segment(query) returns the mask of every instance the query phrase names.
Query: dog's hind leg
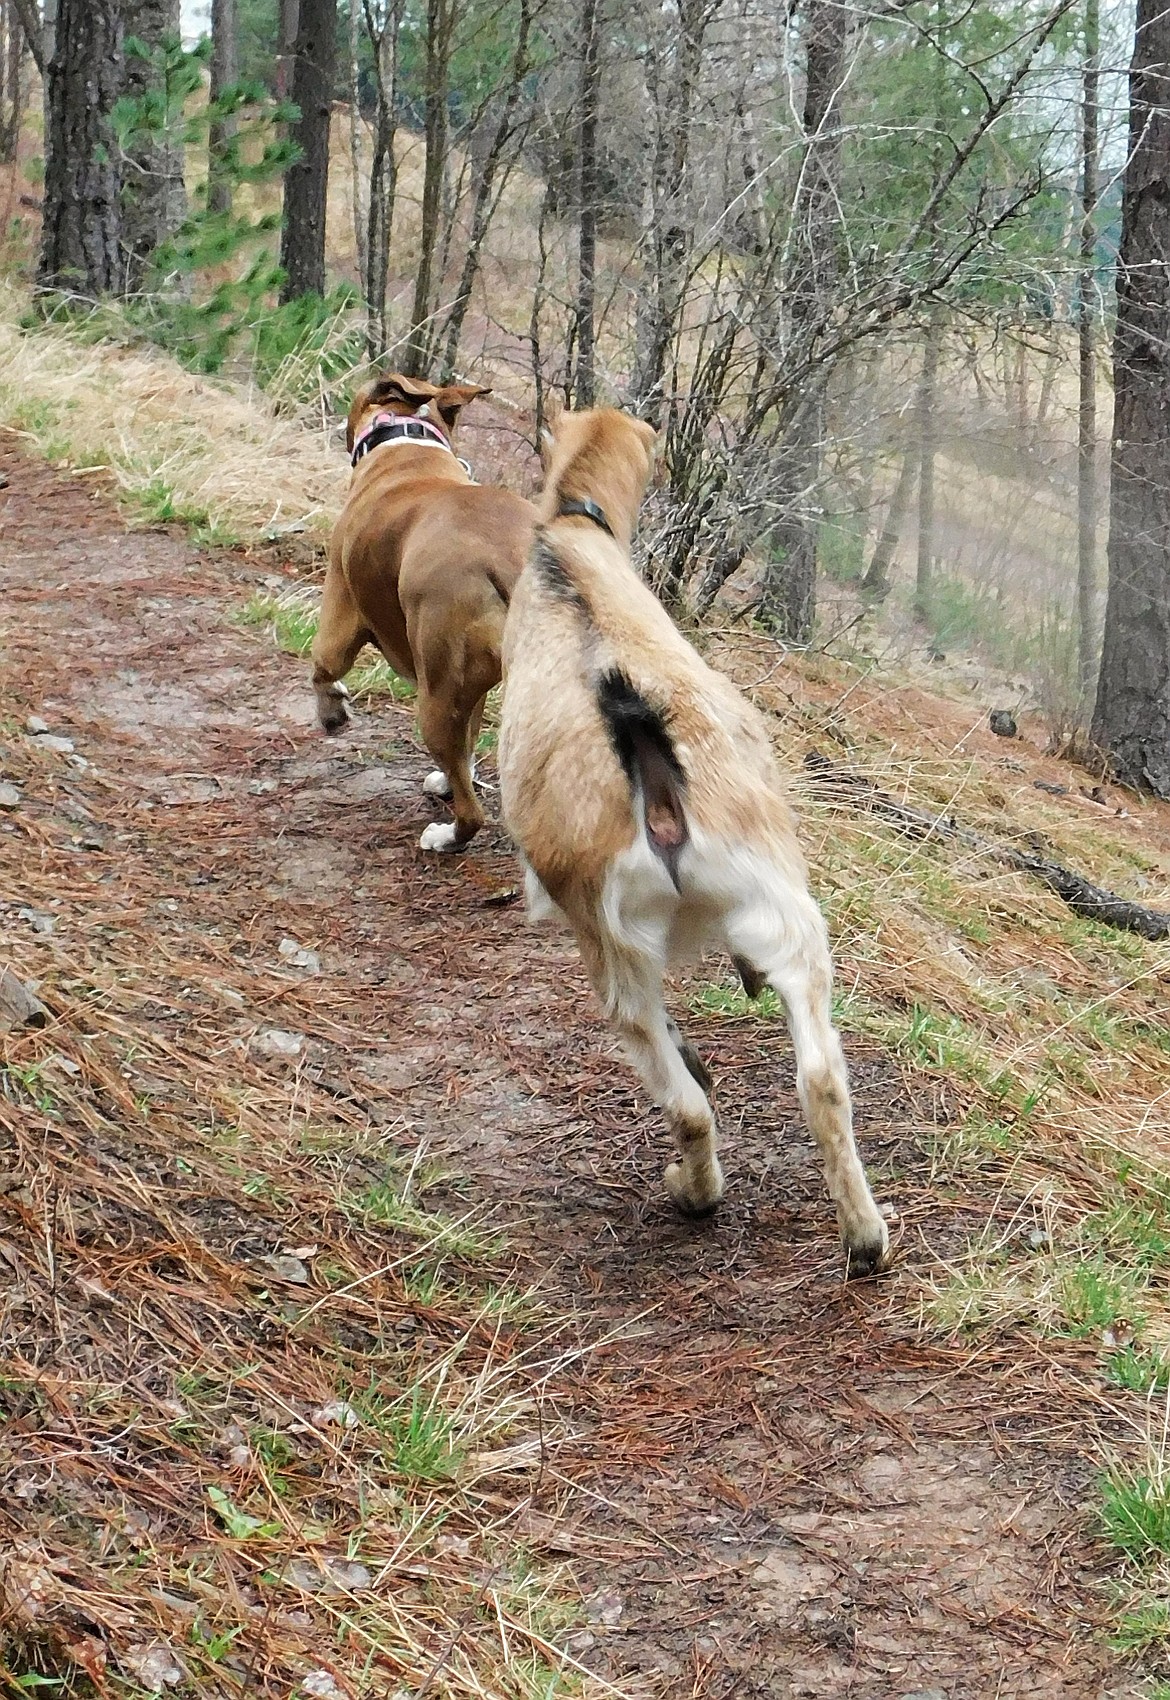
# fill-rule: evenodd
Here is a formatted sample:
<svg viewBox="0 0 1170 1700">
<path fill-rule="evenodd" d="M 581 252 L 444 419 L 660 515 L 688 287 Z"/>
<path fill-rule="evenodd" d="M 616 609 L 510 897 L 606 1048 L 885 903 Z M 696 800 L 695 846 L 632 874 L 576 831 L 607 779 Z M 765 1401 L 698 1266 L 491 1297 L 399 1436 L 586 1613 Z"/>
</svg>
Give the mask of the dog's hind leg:
<svg viewBox="0 0 1170 1700">
<path fill-rule="evenodd" d="M 476 780 L 476 746 L 486 703 L 486 692 L 472 712 L 467 725 L 467 745 L 469 773 L 473 785 Z M 423 782 L 423 788 L 428 794 L 450 800 L 453 794 L 450 778 L 443 768 L 437 767 L 428 774 Z"/>
<path fill-rule="evenodd" d="M 424 831 L 420 839 L 420 847 L 428 850 L 455 851 L 463 849 L 482 827 L 485 817 L 474 788 L 469 745 L 473 747 L 478 723 L 472 728 L 475 710 L 469 714 L 459 704 L 434 695 L 420 679 L 419 698 L 419 724 L 424 743 L 448 781 L 455 819 L 453 823 L 433 822 Z"/>
<path fill-rule="evenodd" d="M 676 1206 L 687 1215 L 703 1216 L 713 1212 L 723 1193 L 724 1181 L 718 1158 L 715 1119 L 705 1091 L 711 1077 L 693 1049 L 684 1040 L 663 1006 L 662 964 L 643 954 L 605 952 L 583 927 L 575 927 L 584 963 L 612 1026 L 623 1041 L 631 1063 L 654 1102 L 661 1108 L 676 1142 L 680 1156 L 665 1169 L 665 1186 Z"/>
<path fill-rule="evenodd" d="M 359 652 L 372 635 L 350 594 L 341 571 L 331 566 L 326 578 L 318 629 L 311 648 L 313 686 L 316 696 L 318 722 L 326 732 L 337 733 L 349 722 L 348 691 L 341 681 L 352 667 Z"/>
<path fill-rule="evenodd" d="M 762 977 L 783 999 L 796 1058 L 798 1094 L 804 1115 L 822 1159 L 828 1188 L 835 1205 L 850 1275 L 869 1274 L 885 1265 L 889 1231 L 876 1205 L 855 1144 L 844 1055 L 831 1016 L 831 961 L 823 920 L 811 896 L 786 881 L 772 892 L 763 892 L 731 913 L 725 921 L 726 941 L 735 959 L 755 972 L 744 976 L 746 986 Z"/>
</svg>

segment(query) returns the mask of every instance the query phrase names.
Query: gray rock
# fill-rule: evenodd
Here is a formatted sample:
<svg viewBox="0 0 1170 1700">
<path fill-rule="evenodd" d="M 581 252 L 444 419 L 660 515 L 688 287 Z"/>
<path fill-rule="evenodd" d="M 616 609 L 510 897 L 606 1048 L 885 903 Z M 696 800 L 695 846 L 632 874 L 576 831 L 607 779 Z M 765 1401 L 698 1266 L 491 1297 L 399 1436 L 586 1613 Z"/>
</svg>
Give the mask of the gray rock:
<svg viewBox="0 0 1170 1700">
<path fill-rule="evenodd" d="M 301 1054 L 305 1044 L 305 1035 L 278 1029 L 269 1029 L 258 1032 L 249 1043 L 249 1051 L 255 1056 L 276 1059 L 294 1059 Z"/>
<path fill-rule="evenodd" d="M 22 1027 L 45 1027 L 49 1018 L 49 1011 L 30 990 L 7 966 L 0 970 L 0 1029 L 12 1030 Z"/>
<path fill-rule="evenodd" d="M 14 810 L 20 807 L 22 800 L 22 794 L 16 786 L 9 783 L 0 783 L 0 809 L 7 810 Z"/>
<path fill-rule="evenodd" d="M 50 730 L 49 724 L 38 715 L 30 715 L 25 721 L 25 729 L 31 735 L 37 736 L 47 734 Z"/>
</svg>

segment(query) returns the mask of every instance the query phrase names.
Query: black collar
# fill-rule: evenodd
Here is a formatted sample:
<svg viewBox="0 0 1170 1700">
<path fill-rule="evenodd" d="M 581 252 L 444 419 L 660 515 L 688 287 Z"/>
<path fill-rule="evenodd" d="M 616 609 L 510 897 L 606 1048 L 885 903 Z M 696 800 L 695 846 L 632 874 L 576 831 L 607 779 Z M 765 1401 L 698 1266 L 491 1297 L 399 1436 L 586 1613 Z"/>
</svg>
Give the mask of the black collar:
<svg viewBox="0 0 1170 1700">
<path fill-rule="evenodd" d="M 387 442 L 401 440 L 417 441 L 442 446 L 452 452 L 450 442 L 439 428 L 428 421 L 405 416 L 398 416 L 369 430 L 358 439 L 351 456 L 351 466 L 356 467 L 360 460 L 373 449 Z"/>
<path fill-rule="evenodd" d="M 595 502 L 588 498 L 578 499 L 562 499 L 558 503 L 554 518 L 571 517 L 586 517 L 612 538 L 614 534 L 603 509 Z"/>
</svg>

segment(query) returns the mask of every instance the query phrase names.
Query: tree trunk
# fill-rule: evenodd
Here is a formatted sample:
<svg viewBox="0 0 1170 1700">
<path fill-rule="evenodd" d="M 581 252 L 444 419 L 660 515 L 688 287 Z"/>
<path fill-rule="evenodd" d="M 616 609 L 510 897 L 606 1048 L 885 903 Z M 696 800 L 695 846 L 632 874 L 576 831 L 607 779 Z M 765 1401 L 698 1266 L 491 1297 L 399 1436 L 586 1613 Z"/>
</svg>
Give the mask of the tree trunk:
<svg viewBox="0 0 1170 1700">
<path fill-rule="evenodd" d="M 930 618 L 931 594 L 935 549 L 935 470 L 937 414 L 937 380 L 942 334 L 941 322 L 936 311 L 932 311 L 925 332 L 922 367 L 917 398 L 918 507 L 916 572 L 913 611 L 918 620 L 925 622 Z"/>
<path fill-rule="evenodd" d="M 362 131 L 360 107 L 360 76 L 361 10 L 356 0 L 348 0 L 348 66 L 350 167 L 353 231 L 360 286 L 363 298 L 369 302 L 368 210 L 363 206 L 364 180 L 361 156 Z"/>
<path fill-rule="evenodd" d="M 48 75 L 49 128 L 47 135 L 43 228 L 37 280 L 46 288 L 78 292 L 92 299 L 119 288 L 122 277 L 119 151 L 109 115 L 123 91 L 123 34 L 119 0 L 61 0 L 56 20 L 55 47 Z"/>
<path fill-rule="evenodd" d="M 486 157 L 481 166 L 474 196 L 468 245 L 456 295 L 447 321 L 441 371 L 443 381 L 449 381 L 454 375 L 461 333 L 479 267 L 482 248 L 494 208 L 493 191 L 496 176 L 515 125 L 516 108 L 530 67 L 529 41 L 532 19 L 532 0 L 521 0 L 516 47 L 504 103 Z"/>
<path fill-rule="evenodd" d="M 406 370 L 409 375 L 422 376 L 430 362 L 432 293 L 448 142 L 449 66 L 456 0 L 427 0 L 427 31 L 425 89 L 425 146 L 419 262 L 416 274 L 410 333 L 406 354 Z"/>
<path fill-rule="evenodd" d="M 861 582 L 861 593 L 872 603 L 882 603 L 888 595 L 890 587 L 889 573 L 893 558 L 909 508 L 916 477 L 915 455 L 908 449 L 902 457 L 899 471 L 881 532 L 877 540 L 866 572 Z"/>
<path fill-rule="evenodd" d="M 278 100 L 293 99 L 294 70 L 299 19 L 299 0 L 278 0 L 278 34 L 275 73 L 275 93 Z"/>
<path fill-rule="evenodd" d="M 804 152 L 793 208 L 793 238 L 796 248 L 789 279 L 786 303 L 793 343 L 815 336 L 815 326 L 829 322 L 829 304 L 837 281 L 836 217 L 841 147 L 839 106 L 853 12 L 840 0 L 813 0 L 806 13 L 807 65 L 803 118 Z M 774 556 L 765 578 L 760 617 L 788 642 L 804 645 L 811 639 L 815 615 L 817 549 L 820 515 L 817 499 L 824 429 L 823 384 L 814 380 L 797 406 L 787 430 L 776 497 L 783 517 L 772 531 Z"/>
<path fill-rule="evenodd" d="M 281 291 L 282 303 L 308 294 L 325 295 L 325 255 L 330 122 L 336 65 L 337 27 L 337 0 L 300 0 L 291 93 L 300 114 L 290 133 L 300 150 L 300 158 L 286 170 L 284 181 L 284 211 L 280 263 L 286 275 Z"/>
<path fill-rule="evenodd" d="M 652 46 L 647 53 L 647 103 L 655 118 L 656 135 L 648 189 L 642 287 L 637 298 L 635 368 L 630 388 L 630 404 L 644 417 L 660 425 L 664 406 L 664 381 L 668 358 L 681 315 L 691 233 L 684 198 L 688 166 L 693 111 L 701 73 L 703 40 L 709 16 L 706 0 L 682 0 L 676 12 L 663 7 L 661 29 L 678 31 L 676 37 L 660 55 Z"/>
<path fill-rule="evenodd" d="M 0 102 L 0 159 L 9 162 L 15 159 L 24 104 L 24 94 L 22 72 L 25 50 L 25 29 L 12 0 L 5 0 L 0 17 L 2 24 L 3 63 L 0 67 L 0 79 L 3 85 L 3 96 Z"/>
<path fill-rule="evenodd" d="M 1096 364 L 1094 340 L 1094 310 L 1097 233 L 1095 216 L 1098 198 L 1098 91 L 1100 60 L 1099 0 L 1086 0 L 1084 31 L 1082 181 L 1082 213 L 1077 304 L 1079 355 L 1078 443 L 1078 679 L 1081 702 L 1086 711 L 1093 686 L 1095 662 L 1094 604 L 1096 591 L 1097 492 L 1096 487 Z"/>
<path fill-rule="evenodd" d="M 45 38 L 45 26 L 35 0 L 10 0 L 9 9 L 10 16 L 14 13 L 21 26 L 24 42 L 40 75 L 44 78 L 51 51 L 47 59 L 44 50 Z M 12 27 L 10 22 L 10 41 Z"/>
<path fill-rule="evenodd" d="M 163 132 L 139 137 L 131 145 L 123 162 L 122 236 L 125 259 L 125 287 L 129 293 L 142 288 L 153 252 L 182 222 L 187 208 L 183 172 L 183 146 L 167 125 Z M 121 0 L 124 39 L 140 41 L 148 56 L 126 50 L 123 94 L 136 101 L 167 93 L 162 65 L 168 42 L 180 39 L 180 0 Z"/>
<path fill-rule="evenodd" d="M 367 241 L 367 351 L 371 361 L 381 357 L 387 346 L 386 300 L 389 254 L 397 187 L 397 165 L 395 149 L 398 60 L 398 44 L 402 7 L 401 0 L 395 0 L 380 27 L 375 26 L 368 0 L 365 6 L 366 26 L 374 47 L 376 79 L 376 106 L 370 178 Z"/>
<path fill-rule="evenodd" d="M 596 396 L 595 346 L 596 313 L 595 286 L 599 183 L 597 149 L 597 133 L 600 101 L 599 0 L 582 0 L 581 18 L 577 189 L 579 238 L 578 243 L 578 284 L 575 317 L 576 362 L 575 399 L 578 409 L 593 406 Z"/>
<path fill-rule="evenodd" d="M 1170 196 L 1167 192 L 1166 162 L 1170 157 L 1170 11 L 1163 0 L 1138 0 L 1134 53 L 1131 67 L 1129 152 L 1124 179 L 1114 355 L 1115 410 L 1113 432 L 1109 580 L 1102 659 L 1092 730 L 1094 740 L 1110 758 L 1117 780 L 1170 798 L 1170 266 Z"/>
<path fill-rule="evenodd" d="M 211 17 L 212 49 L 209 96 L 213 103 L 239 79 L 237 37 L 237 0 L 212 0 Z M 208 206 L 211 213 L 230 214 L 232 207 L 232 180 L 221 166 L 236 131 L 235 118 L 221 117 L 211 123 L 208 134 Z"/>
</svg>

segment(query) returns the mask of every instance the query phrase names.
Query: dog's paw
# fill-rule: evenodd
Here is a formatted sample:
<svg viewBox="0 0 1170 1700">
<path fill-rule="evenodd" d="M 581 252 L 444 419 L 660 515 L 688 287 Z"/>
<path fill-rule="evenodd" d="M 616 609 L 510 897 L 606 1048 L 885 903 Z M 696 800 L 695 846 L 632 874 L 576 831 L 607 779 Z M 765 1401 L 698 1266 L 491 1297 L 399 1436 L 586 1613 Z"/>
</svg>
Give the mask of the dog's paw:
<svg viewBox="0 0 1170 1700">
<path fill-rule="evenodd" d="M 450 799 L 452 795 L 452 789 L 446 773 L 442 769 L 436 768 L 427 775 L 423 782 L 423 791 L 430 795 L 445 799 Z"/>
<path fill-rule="evenodd" d="M 318 690 L 317 697 L 317 713 L 320 726 L 326 733 L 334 734 L 343 730 L 350 724 L 349 693 L 345 684 L 339 681 L 329 687 Z"/>
<path fill-rule="evenodd" d="M 461 847 L 457 842 L 457 829 L 454 823 L 434 822 L 427 826 L 420 837 L 419 844 L 421 849 L 429 851 L 453 851 Z"/>
</svg>

